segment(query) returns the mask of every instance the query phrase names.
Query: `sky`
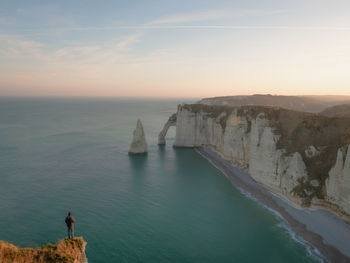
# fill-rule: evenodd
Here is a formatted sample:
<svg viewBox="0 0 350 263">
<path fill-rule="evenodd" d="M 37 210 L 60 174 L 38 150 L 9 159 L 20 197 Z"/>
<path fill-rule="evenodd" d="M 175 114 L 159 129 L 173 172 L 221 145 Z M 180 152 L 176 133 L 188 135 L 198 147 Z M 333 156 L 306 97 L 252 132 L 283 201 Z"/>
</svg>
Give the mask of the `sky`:
<svg viewBox="0 0 350 263">
<path fill-rule="evenodd" d="M 304 95 L 350 95 L 350 0 L 203 0 L 197 1 L 185 0 L 130 0 L 126 1 L 88 0 L 22 0 L 0 0 L 0 96 L 81 96 L 158 97 L 200 97 L 259 94 Z"/>
</svg>

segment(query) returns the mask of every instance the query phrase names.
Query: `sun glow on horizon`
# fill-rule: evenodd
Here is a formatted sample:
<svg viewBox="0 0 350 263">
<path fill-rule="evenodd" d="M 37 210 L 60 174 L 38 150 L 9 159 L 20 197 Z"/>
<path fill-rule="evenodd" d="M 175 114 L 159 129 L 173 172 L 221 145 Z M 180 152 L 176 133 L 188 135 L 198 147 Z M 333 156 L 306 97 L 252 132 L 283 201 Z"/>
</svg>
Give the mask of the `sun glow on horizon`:
<svg viewBox="0 0 350 263">
<path fill-rule="evenodd" d="M 193 3 L 174 6 L 164 3 L 156 11 L 144 3 L 137 4 L 118 2 L 110 2 L 104 7 L 92 2 L 82 8 L 81 3 L 69 3 L 70 9 L 58 1 L 49 4 L 42 0 L 35 4 L 6 2 L 0 16 L 0 96 L 109 96 L 132 97 L 186 97 L 193 98 L 241 94 L 245 95 L 256 94 L 307 95 L 341 94 L 350 96 L 350 80 L 348 70 L 350 66 L 350 3 L 342 0 L 336 6 L 330 1 L 320 2 L 313 0 L 306 3 L 299 1 L 286 1 L 282 3 L 268 1 L 263 5 L 256 2 L 254 8 L 245 3 L 223 3 L 217 6 L 204 2 L 200 6 Z"/>
</svg>

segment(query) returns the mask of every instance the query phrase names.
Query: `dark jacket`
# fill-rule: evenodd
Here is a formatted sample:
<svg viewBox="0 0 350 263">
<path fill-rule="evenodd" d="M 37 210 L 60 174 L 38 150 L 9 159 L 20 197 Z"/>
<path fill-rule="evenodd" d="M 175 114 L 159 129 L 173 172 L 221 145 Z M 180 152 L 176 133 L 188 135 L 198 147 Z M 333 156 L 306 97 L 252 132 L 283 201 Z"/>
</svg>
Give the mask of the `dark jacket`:
<svg viewBox="0 0 350 263">
<path fill-rule="evenodd" d="M 65 220 L 65 222 L 68 228 L 73 228 L 74 226 L 75 221 L 74 217 L 70 216 L 67 216 Z"/>
</svg>

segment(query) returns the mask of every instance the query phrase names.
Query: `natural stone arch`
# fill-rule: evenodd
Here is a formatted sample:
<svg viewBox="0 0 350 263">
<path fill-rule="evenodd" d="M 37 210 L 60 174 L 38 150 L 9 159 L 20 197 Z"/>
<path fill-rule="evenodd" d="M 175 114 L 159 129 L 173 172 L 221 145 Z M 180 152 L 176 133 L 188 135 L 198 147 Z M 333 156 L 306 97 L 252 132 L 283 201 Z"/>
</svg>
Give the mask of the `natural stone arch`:
<svg viewBox="0 0 350 263">
<path fill-rule="evenodd" d="M 166 133 L 167 135 L 168 129 L 172 126 L 176 126 L 176 123 L 177 117 L 175 112 L 173 115 L 171 115 L 161 131 L 158 136 L 158 144 L 160 145 L 164 145 L 166 143 L 165 139 Z"/>
</svg>

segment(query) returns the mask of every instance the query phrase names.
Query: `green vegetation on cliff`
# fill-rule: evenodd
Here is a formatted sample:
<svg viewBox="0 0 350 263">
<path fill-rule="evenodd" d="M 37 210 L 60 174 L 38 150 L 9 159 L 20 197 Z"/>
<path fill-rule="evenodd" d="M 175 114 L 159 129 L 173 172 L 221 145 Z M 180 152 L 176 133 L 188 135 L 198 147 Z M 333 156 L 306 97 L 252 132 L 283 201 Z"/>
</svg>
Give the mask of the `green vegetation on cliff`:
<svg viewBox="0 0 350 263">
<path fill-rule="evenodd" d="M 338 105 L 331 107 L 327 108 L 321 112 L 319 113 L 322 115 L 330 117 L 350 117 L 350 104 L 341 104 L 343 105 Z"/>
<path fill-rule="evenodd" d="M 230 96 L 207 98 L 202 99 L 198 103 L 202 104 L 213 105 L 220 105 L 241 106 L 245 106 L 249 105 L 254 106 L 262 106 L 283 107 L 283 108 L 299 110 L 310 112 L 318 112 L 328 107 L 340 104 L 350 103 L 350 96 L 284 96 L 280 95 L 260 94 L 254 94 L 256 95 L 240 96 Z"/>
</svg>

